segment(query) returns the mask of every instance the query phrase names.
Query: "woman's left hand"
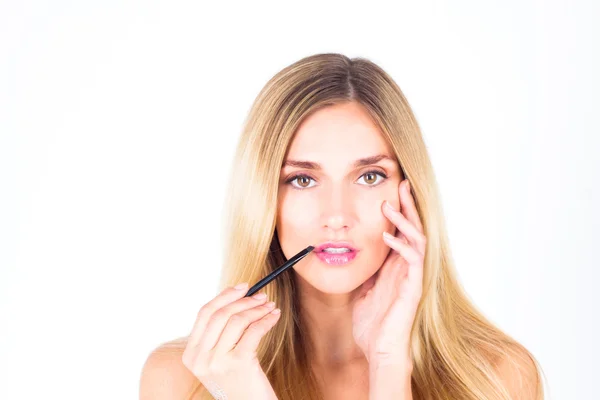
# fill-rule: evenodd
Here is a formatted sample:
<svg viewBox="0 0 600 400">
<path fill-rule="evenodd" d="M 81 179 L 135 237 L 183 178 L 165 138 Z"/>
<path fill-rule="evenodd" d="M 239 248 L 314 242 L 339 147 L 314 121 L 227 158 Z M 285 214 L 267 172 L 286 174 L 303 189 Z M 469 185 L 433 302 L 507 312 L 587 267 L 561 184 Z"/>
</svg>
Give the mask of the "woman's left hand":
<svg viewBox="0 0 600 400">
<path fill-rule="evenodd" d="M 411 362 L 410 343 L 410 336 L 417 308 L 421 298 L 423 282 L 423 267 L 426 244 L 426 238 L 423 233 L 423 228 L 406 178 L 399 186 L 401 211 L 389 210 L 384 201 L 383 214 L 392 221 L 399 232 L 389 239 L 385 238 L 384 241 L 391 249 L 381 268 L 363 284 L 362 290 L 353 310 L 353 335 L 356 342 L 363 351 L 369 362 L 378 364 Z"/>
</svg>

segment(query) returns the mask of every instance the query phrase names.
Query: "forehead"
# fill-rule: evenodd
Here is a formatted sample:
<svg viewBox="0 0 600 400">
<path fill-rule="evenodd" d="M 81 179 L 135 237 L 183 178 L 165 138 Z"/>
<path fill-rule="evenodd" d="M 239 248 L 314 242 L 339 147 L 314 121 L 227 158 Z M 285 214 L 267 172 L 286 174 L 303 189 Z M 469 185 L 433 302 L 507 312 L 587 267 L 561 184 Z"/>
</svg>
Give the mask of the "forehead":
<svg viewBox="0 0 600 400">
<path fill-rule="evenodd" d="M 296 131 L 289 148 L 287 159 L 309 159 L 319 162 L 332 158 L 354 160 L 358 158 L 378 154 L 386 154 L 392 156 L 389 147 L 381 132 L 361 105 L 355 102 L 329 106 L 317 111 L 305 119 Z"/>
</svg>

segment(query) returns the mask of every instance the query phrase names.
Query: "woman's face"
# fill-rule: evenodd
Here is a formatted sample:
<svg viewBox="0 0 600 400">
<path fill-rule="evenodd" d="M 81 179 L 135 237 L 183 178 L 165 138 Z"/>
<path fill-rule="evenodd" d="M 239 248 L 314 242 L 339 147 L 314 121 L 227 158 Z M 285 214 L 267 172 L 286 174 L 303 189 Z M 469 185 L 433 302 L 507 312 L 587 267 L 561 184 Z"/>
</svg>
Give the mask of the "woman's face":
<svg viewBox="0 0 600 400">
<path fill-rule="evenodd" d="M 299 279 L 306 282 L 321 292 L 341 294 L 355 290 L 378 270 L 391 249 L 382 239 L 383 230 L 395 235 L 396 228 L 383 214 L 381 207 L 384 200 L 388 200 L 395 208 L 399 209 L 398 186 L 400 182 L 400 172 L 397 160 L 381 133 L 359 103 L 352 102 L 327 107 L 316 112 L 303 121 L 292 140 L 280 175 L 277 222 L 276 227 L 283 253 L 288 258 L 310 245 L 317 247 L 326 242 L 348 242 L 357 250 L 353 259 L 345 264 L 335 265 L 319 258 L 316 253 L 317 248 L 294 266 Z M 354 165 L 359 160 L 380 155 L 388 156 L 365 165 Z M 308 165 L 286 164 L 292 161 L 309 161 L 315 168 Z"/>
</svg>

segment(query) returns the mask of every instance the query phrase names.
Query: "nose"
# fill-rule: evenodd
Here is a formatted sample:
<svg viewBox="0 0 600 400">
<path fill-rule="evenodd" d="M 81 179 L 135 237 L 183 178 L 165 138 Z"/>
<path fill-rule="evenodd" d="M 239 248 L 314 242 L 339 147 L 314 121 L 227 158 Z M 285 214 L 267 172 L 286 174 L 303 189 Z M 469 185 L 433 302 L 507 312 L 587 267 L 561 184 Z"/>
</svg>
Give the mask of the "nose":
<svg viewBox="0 0 600 400">
<path fill-rule="evenodd" d="M 322 204 L 324 227 L 336 231 L 349 229 L 353 223 L 354 217 L 354 211 L 352 197 L 346 190 L 345 188 L 337 188 L 333 187 L 328 193 L 324 193 Z"/>
</svg>

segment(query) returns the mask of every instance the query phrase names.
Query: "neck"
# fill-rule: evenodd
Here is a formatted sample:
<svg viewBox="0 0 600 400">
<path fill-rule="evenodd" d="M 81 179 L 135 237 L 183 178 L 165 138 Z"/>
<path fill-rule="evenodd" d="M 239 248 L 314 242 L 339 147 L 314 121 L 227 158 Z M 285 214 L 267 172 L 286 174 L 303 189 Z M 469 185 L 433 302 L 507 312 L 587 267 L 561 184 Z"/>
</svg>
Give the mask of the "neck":
<svg viewBox="0 0 600 400">
<path fill-rule="evenodd" d="M 324 293 L 316 289 L 297 275 L 296 283 L 300 313 L 300 322 L 307 333 L 311 348 L 310 363 L 315 366 L 333 368 L 340 367 L 354 363 L 362 363 L 366 361 L 365 355 L 355 342 L 352 332 L 352 312 L 355 298 L 358 292 L 335 294 Z"/>
</svg>

